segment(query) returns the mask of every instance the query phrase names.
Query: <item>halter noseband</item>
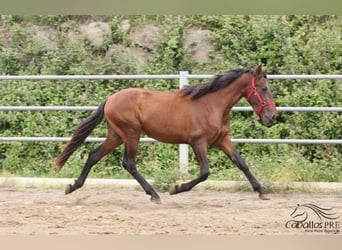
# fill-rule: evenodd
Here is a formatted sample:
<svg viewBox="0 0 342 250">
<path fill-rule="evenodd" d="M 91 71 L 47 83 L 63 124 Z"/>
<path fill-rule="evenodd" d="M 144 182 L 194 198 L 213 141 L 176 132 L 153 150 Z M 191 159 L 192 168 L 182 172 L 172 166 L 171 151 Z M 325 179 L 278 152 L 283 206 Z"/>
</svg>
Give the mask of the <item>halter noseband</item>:
<svg viewBox="0 0 342 250">
<path fill-rule="evenodd" d="M 247 94 L 247 99 L 250 103 L 251 98 L 254 96 L 257 98 L 260 104 L 258 108 L 255 111 L 255 112 L 259 118 L 260 117 L 264 108 L 268 106 L 275 107 L 275 103 L 273 100 L 269 101 L 265 101 L 257 91 L 256 89 L 255 82 L 255 78 L 253 75 L 252 82 L 252 87 L 248 95 Z"/>
</svg>

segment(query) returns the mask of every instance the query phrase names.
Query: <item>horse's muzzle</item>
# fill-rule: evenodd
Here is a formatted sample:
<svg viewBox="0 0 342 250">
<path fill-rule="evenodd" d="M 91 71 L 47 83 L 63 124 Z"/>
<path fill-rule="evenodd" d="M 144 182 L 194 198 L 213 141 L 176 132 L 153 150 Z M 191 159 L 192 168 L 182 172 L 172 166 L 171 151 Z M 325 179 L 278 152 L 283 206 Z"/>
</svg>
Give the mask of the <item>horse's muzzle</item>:
<svg viewBox="0 0 342 250">
<path fill-rule="evenodd" d="M 261 121 L 263 125 L 268 126 L 268 127 L 272 125 L 276 122 L 277 118 L 277 113 L 270 112 L 272 113 L 263 112 L 262 116 L 261 117 Z"/>
</svg>

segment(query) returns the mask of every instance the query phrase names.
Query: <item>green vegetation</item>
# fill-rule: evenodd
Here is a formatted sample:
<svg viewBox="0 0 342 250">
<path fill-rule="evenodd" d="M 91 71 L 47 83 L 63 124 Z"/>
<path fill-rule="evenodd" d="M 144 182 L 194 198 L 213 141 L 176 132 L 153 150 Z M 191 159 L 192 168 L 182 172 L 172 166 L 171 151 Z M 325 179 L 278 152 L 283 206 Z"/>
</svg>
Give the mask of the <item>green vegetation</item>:
<svg viewBox="0 0 342 250">
<path fill-rule="evenodd" d="M 183 69 L 195 74 L 217 74 L 236 67 L 252 68 L 259 63 L 267 66 L 270 74 L 341 74 L 342 62 L 342 18 L 337 16 L 195 16 L 104 16 L 100 17 L 78 16 L 0 16 L 0 74 L 16 75 L 55 74 L 174 74 Z M 342 147 L 338 145 L 291 145 L 237 144 L 236 146 L 257 177 L 263 182 L 272 181 L 342 181 Z M 75 81 L 13 81 L 0 81 L 0 105 L 35 105 L 39 106 L 60 105 L 97 105 L 113 92 L 132 86 L 164 90 L 177 90 L 179 82 L 171 80 L 151 80 L 135 81 L 131 80 Z M 232 112 L 231 138 L 303 138 L 342 139 L 342 113 L 321 113 L 281 112 L 278 123 L 270 128 L 263 127 L 251 112 Z M 94 143 L 87 143 L 73 155 L 59 174 L 54 174 L 54 160 L 63 147 L 62 143 L 12 143 L 0 143 L 0 171 L 2 175 L 74 177 L 78 176 L 90 149 L 95 147 Z M 78 123 L 91 112 L 33 111 L 18 112 L 0 111 L 0 136 L 50 136 L 69 137 Z M 342 106 L 342 84 L 336 80 L 270 80 L 278 106 Z M 137 164 L 143 175 L 156 180 L 161 189 L 167 189 L 164 185 L 174 181 L 178 166 L 178 145 L 152 144 L 141 144 Z M 209 30 L 212 47 L 208 51 L 210 62 L 194 60 L 191 51 L 182 46 L 185 33 L 188 29 Z M 245 176 L 221 153 L 214 148 L 208 153 L 212 179 L 245 180 Z M 91 177 L 128 178 L 129 174 L 121 167 L 122 151 L 122 146 L 96 165 L 91 173 Z M 103 21 L 109 24 L 111 32 L 105 36 L 100 46 L 95 44 L 85 36 L 75 42 L 70 34 L 80 35 L 80 25 L 91 20 Z M 145 25 L 153 25 L 160 28 L 160 35 L 151 49 L 135 42 L 131 35 L 136 29 Z M 138 67 L 132 54 L 116 52 L 108 55 L 108 51 L 114 46 L 138 50 L 146 56 Z M 198 167 L 191 152 L 188 179 L 198 174 Z M 42 27 L 51 33 L 50 37 L 39 36 L 39 31 L 33 31 L 32 27 Z M 104 137 L 106 133 L 104 122 L 92 135 Z M 124 31 L 121 26 L 123 20 L 129 21 L 131 27 L 129 31 Z M 243 99 L 238 106 L 248 105 Z M 190 81 L 193 85 L 199 81 Z"/>
</svg>

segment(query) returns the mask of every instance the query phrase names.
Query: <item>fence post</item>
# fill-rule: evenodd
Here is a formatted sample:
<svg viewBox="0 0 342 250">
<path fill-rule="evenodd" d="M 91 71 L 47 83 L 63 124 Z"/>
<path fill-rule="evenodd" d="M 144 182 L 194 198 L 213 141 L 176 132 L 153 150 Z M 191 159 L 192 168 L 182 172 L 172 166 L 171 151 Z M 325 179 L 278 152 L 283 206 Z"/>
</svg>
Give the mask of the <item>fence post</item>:
<svg viewBox="0 0 342 250">
<path fill-rule="evenodd" d="M 179 147 L 179 161 L 181 177 L 184 178 L 186 178 L 188 173 L 188 154 L 189 148 L 188 144 L 180 144 Z M 179 74 L 179 85 L 180 89 L 184 87 L 186 85 L 188 85 L 188 75 L 189 75 L 188 71 L 180 71 Z"/>
</svg>

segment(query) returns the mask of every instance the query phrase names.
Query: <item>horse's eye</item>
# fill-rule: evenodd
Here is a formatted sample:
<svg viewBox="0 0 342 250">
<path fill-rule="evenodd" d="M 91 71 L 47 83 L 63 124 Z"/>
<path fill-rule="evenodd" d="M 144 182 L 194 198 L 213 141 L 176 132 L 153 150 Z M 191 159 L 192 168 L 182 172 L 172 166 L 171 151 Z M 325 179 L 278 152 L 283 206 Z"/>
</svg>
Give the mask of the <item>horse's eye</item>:
<svg viewBox="0 0 342 250">
<path fill-rule="evenodd" d="M 267 86 L 264 86 L 260 89 L 264 92 L 266 92 L 268 90 Z"/>
</svg>

